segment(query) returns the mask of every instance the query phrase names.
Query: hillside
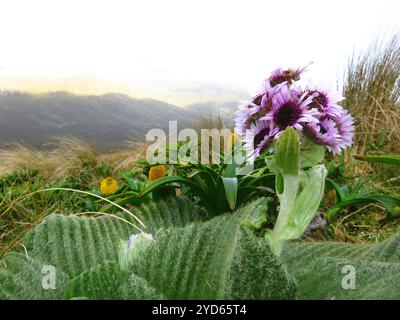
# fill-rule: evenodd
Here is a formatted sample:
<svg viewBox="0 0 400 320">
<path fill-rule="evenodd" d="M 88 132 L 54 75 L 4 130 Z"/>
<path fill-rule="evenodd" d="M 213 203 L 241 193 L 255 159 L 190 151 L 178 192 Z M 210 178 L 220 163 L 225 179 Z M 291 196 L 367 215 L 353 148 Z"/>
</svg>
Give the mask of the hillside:
<svg viewBox="0 0 400 320">
<path fill-rule="evenodd" d="M 190 109 L 185 109 L 159 101 L 150 99 L 142 100 L 136 99 L 120 94 L 113 94 L 80 96 L 65 92 L 58 92 L 41 95 L 34 95 L 17 92 L 3 92 L 0 96 L 0 143 L 6 143 L 12 141 L 17 141 L 37 147 L 46 147 L 54 141 L 54 137 L 63 136 L 75 136 L 85 140 L 98 149 L 107 150 L 123 147 L 126 140 L 143 141 L 147 131 L 153 128 L 168 128 L 168 120 L 177 120 L 180 127 L 193 126 L 193 119 L 198 116 L 198 112 Z"/>
</svg>

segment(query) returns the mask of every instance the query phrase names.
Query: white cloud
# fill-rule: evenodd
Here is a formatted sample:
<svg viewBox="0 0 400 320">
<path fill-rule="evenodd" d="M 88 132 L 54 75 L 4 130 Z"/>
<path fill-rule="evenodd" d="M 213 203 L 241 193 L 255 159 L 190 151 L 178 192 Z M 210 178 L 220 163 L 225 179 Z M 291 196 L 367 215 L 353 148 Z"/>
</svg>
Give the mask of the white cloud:
<svg viewBox="0 0 400 320">
<path fill-rule="evenodd" d="M 279 65 L 286 67 L 302 65 L 313 59 L 315 63 L 309 74 L 321 80 L 333 80 L 343 71 L 343 64 L 355 48 L 361 48 L 367 45 L 379 34 L 400 29 L 400 6 L 398 0 L 350 0 L 321 1 L 315 0 L 287 1 L 186 1 L 182 0 L 154 1 L 111 0 L 107 1 L 39 0 L 1 0 L 0 5 L 0 34 L 2 42 L 0 53 L 0 76 L 40 76 L 69 77 L 84 73 L 124 82 L 160 83 L 165 82 L 183 83 L 192 81 L 211 82 L 254 90 L 271 69 Z"/>
</svg>

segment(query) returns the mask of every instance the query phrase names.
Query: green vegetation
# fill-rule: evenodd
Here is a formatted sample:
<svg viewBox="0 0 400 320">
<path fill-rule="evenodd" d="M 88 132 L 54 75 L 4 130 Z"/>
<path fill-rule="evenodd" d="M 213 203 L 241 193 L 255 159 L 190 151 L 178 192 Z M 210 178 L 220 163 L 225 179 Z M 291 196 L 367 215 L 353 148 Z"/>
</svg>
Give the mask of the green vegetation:
<svg viewBox="0 0 400 320">
<path fill-rule="evenodd" d="M 319 243 L 293 243 L 284 247 L 280 260 L 271 252 L 264 238 L 256 237 L 243 221 L 255 212 L 264 213 L 264 207 L 258 200 L 240 210 L 233 216 L 228 213 L 209 219 L 204 211 L 185 198 L 178 198 L 140 206 L 134 211 L 135 215 L 146 223 L 146 231 L 156 234 L 156 242 L 141 238 L 129 255 L 128 265 L 122 268 L 119 261 L 128 253 L 121 249 L 120 238 L 125 239 L 137 231 L 127 224 L 109 216 L 100 218 L 52 215 L 36 228 L 27 234 L 24 240 L 25 253 L 10 253 L 5 256 L 0 271 L 0 297 L 15 299 L 69 299 L 73 298 L 106 299 L 308 299 L 397 299 L 400 288 L 398 248 L 400 244 L 398 234 L 380 245 L 355 245 L 329 242 Z M 342 290 L 338 285 L 343 277 L 342 270 L 345 265 L 353 265 L 357 270 L 357 290 Z M 57 268 L 57 285 L 55 290 L 45 290 L 42 286 L 42 265 L 51 265 Z M 132 217 L 122 213 L 121 216 L 134 223 Z"/>
<path fill-rule="evenodd" d="M 251 172 L 245 175 L 240 173 L 241 166 L 236 162 L 206 165 L 187 162 L 155 167 L 144 160 L 145 147 L 100 155 L 86 143 L 75 138 L 61 138 L 56 149 L 40 151 L 15 143 L 0 150 L 0 299 L 323 299 L 400 299 L 400 190 L 399 183 L 400 107 L 399 103 L 400 59 L 399 37 L 395 37 L 386 47 L 375 46 L 350 62 L 344 85 L 345 105 L 357 118 L 355 145 L 340 156 L 326 156 L 323 147 L 311 144 L 289 126 L 270 149 L 258 157 Z M 42 285 L 44 265 L 57 268 L 57 285 L 55 290 L 45 290 Z M 342 290 L 343 271 L 350 266 L 357 270 L 357 289 Z M 318 213 L 327 221 L 329 227 L 317 236 L 305 235 Z M 201 125 L 221 128 L 225 126 L 222 119 L 202 118 Z M 222 152 L 218 156 L 223 160 L 232 156 Z M 244 146 L 240 143 L 234 150 L 240 150 Z"/>
</svg>

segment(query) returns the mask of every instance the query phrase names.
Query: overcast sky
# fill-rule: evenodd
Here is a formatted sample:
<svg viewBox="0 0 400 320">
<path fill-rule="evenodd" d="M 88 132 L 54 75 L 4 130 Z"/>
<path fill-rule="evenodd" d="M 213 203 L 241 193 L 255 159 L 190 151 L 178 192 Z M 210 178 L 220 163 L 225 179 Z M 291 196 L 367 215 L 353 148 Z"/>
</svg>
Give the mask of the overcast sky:
<svg viewBox="0 0 400 320">
<path fill-rule="evenodd" d="M 400 0 L 329 0 L 265 1 L 203 0 L 199 1 L 177 0 L 160 1 L 84 0 L 0 0 L 0 32 L 2 43 L 0 50 L 0 77 L 49 77 L 60 78 L 88 74 L 123 83 L 183 83 L 188 82 L 211 83 L 254 91 L 271 70 L 277 66 L 288 67 L 302 65 L 314 61 L 308 75 L 314 79 L 334 82 L 337 76 L 343 73 L 344 64 L 355 48 L 363 48 L 379 35 L 384 36 L 400 29 Z"/>
</svg>

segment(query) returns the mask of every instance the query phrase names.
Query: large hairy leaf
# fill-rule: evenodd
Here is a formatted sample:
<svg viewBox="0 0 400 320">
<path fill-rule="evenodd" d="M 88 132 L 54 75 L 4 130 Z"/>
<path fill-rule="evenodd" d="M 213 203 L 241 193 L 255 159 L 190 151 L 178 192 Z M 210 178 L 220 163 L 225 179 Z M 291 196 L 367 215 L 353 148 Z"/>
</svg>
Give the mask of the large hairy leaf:
<svg viewBox="0 0 400 320">
<path fill-rule="evenodd" d="M 117 253 L 120 240 L 126 240 L 132 234 L 138 231 L 127 223 L 110 216 L 103 216 L 99 218 L 55 215 L 51 215 L 32 231 L 28 233 L 24 243 L 30 255 L 44 264 L 52 265 L 66 273 L 69 277 L 74 277 L 82 272 L 107 261 L 117 261 Z M 167 202 L 163 201 L 156 203 L 142 205 L 132 212 L 146 224 L 146 232 L 154 233 L 162 227 L 183 226 L 192 221 L 203 219 L 206 214 L 199 207 L 195 206 L 187 199 L 176 199 Z M 132 223 L 136 221 L 125 212 L 121 216 Z"/>
<path fill-rule="evenodd" d="M 27 256 L 14 253 L 7 254 L 0 262 L 0 297 L 15 299 L 37 299 L 63 298 L 62 292 L 70 278 L 76 283 L 76 277 L 90 276 L 94 277 L 95 273 L 92 269 L 101 268 L 98 274 L 106 282 L 110 273 L 105 264 L 118 260 L 118 250 L 121 240 L 127 240 L 130 235 L 137 232 L 135 228 L 127 223 L 110 216 L 92 217 L 54 215 L 49 216 L 38 226 L 27 234 L 24 241 Z M 134 214 L 144 221 L 148 232 L 155 232 L 161 227 L 183 226 L 192 221 L 197 221 L 205 218 L 205 212 L 185 198 L 179 198 L 141 206 L 134 210 Z M 44 265 L 54 266 L 57 274 L 57 290 L 43 290 L 41 284 L 43 276 L 41 271 Z M 134 224 L 135 220 L 126 213 L 119 216 Z M 93 291 L 91 297 L 97 297 Z M 107 298 L 107 292 L 103 293 Z"/>
<path fill-rule="evenodd" d="M 122 299 L 126 298 L 133 299 L 164 299 L 163 295 L 159 294 L 143 279 L 134 274 L 130 274 L 121 270 L 117 262 L 108 262 L 98 266 L 87 271 L 72 279 L 69 283 L 64 295 L 64 297 L 68 299 L 82 297 L 93 299 Z"/>
<path fill-rule="evenodd" d="M 205 223 L 194 223 L 184 228 L 179 228 L 163 230 L 156 234 L 156 241 L 149 247 L 142 251 L 138 251 L 132 264 L 132 269 L 138 275 L 146 279 L 154 287 L 171 299 L 286 299 L 294 297 L 295 289 L 294 283 L 288 278 L 285 268 L 272 253 L 265 240 L 257 237 L 246 227 L 241 223 L 246 214 L 246 207 L 240 214 L 219 216 Z"/>
<path fill-rule="evenodd" d="M 296 279 L 298 286 L 297 297 L 301 299 L 400 299 L 400 233 L 379 244 L 350 244 L 329 242 L 323 243 L 293 243 L 284 250 L 283 256 L 290 271 Z M 342 286 L 342 282 L 347 273 L 346 266 L 354 270 L 355 288 L 346 289 Z"/>
<path fill-rule="evenodd" d="M 193 202 L 184 197 L 174 198 L 176 197 L 171 197 L 170 199 L 163 201 L 144 204 L 132 210 L 133 213 L 146 224 L 146 228 L 144 231 L 148 233 L 154 233 L 161 228 L 178 227 L 182 227 L 194 221 L 201 221 L 207 219 L 207 212 L 198 206 L 193 204 Z M 132 223 L 136 221 L 126 213 L 120 215 Z"/>
<path fill-rule="evenodd" d="M 46 273 L 42 273 L 44 265 L 41 263 L 31 258 L 19 253 L 11 252 L 3 257 L 1 260 L 0 277 L 0 299 L 61 299 L 64 291 L 69 279 L 69 277 L 60 270 L 56 270 L 56 279 L 55 288 L 49 288 L 45 286 L 42 286 L 43 279 Z"/>
<path fill-rule="evenodd" d="M 118 255 L 121 239 L 126 241 L 135 230 L 131 225 L 110 216 L 103 216 L 99 218 L 55 215 L 50 216 L 40 225 L 27 235 L 25 241 L 26 255 L 12 253 L 5 256 L 0 265 L 0 297 L 12 299 L 44 299 L 79 298 L 102 299 L 201 298 L 292 298 L 295 292 L 292 279 L 288 279 L 285 268 L 271 252 L 264 239 L 256 237 L 242 222 L 250 212 L 257 210 L 258 206 L 253 204 L 234 214 L 228 214 L 203 222 L 205 212 L 183 199 L 141 206 L 134 213 L 145 223 L 148 229 L 155 237 L 155 242 L 142 248 L 135 247 L 135 254 L 130 268 L 121 270 L 118 260 Z M 43 275 L 40 271 L 44 264 L 54 266 L 57 273 L 56 290 L 47 290 L 42 287 Z M 124 214 L 122 218 L 132 219 Z"/>
<path fill-rule="evenodd" d="M 279 259 L 273 255 L 265 239 L 252 233 L 263 220 L 267 205 L 263 200 L 256 201 L 234 213 L 228 213 L 206 221 L 205 212 L 184 198 L 146 205 L 137 208 L 133 211 L 147 226 L 147 232 L 153 233 L 154 241 L 134 246 L 127 267 L 122 270 L 118 255 L 121 251 L 121 241 L 125 241 L 137 230 L 125 222 L 108 216 L 95 217 L 84 217 L 52 215 L 26 236 L 24 253 L 10 252 L 0 260 L 0 299 L 172 299 L 286 299 L 290 298 L 309 299 L 374 299 L 379 298 L 400 299 L 400 234 L 378 244 L 358 245 L 328 242 L 322 243 L 290 243 L 285 246 Z M 341 285 L 344 276 L 343 267 L 349 265 L 355 268 L 357 286 L 355 290 L 344 290 Z M 43 286 L 45 266 L 55 266 L 56 280 L 54 289 Z M 124 214 L 120 215 L 133 223 L 133 219 Z"/>
</svg>

